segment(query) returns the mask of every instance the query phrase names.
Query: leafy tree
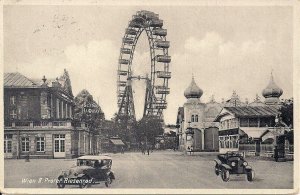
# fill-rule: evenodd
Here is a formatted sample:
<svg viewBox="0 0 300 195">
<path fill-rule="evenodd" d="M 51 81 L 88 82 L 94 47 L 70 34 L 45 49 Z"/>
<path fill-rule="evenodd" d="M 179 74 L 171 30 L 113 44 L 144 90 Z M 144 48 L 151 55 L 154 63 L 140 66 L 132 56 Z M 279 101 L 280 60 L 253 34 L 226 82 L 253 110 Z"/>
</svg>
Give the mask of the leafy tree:
<svg viewBox="0 0 300 195">
<path fill-rule="evenodd" d="M 117 113 L 115 113 L 113 119 L 112 117 L 112 121 L 114 121 L 114 136 L 118 136 L 119 137 L 124 141 L 133 143 L 136 142 L 136 129 L 137 125 L 136 121 L 133 120 L 129 118 L 126 118 L 126 116 L 118 116 Z"/>
<path fill-rule="evenodd" d="M 137 137 L 137 141 L 140 142 L 147 142 L 153 144 L 155 143 L 155 137 L 159 135 L 162 135 L 164 131 L 163 129 L 161 120 L 156 118 L 150 117 L 143 117 L 137 124 L 137 133 L 136 131 Z"/>
<path fill-rule="evenodd" d="M 83 121 L 87 123 L 91 129 L 92 130 L 96 131 L 103 123 L 104 118 L 104 114 L 101 109 L 99 105 L 93 100 L 93 96 L 85 89 L 84 89 L 76 96 L 74 100 L 75 102 L 74 114 L 74 118 L 79 121 Z"/>
<path fill-rule="evenodd" d="M 109 120 L 103 120 L 101 124 L 98 128 L 99 130 L 99 134 L 100 134 L 105 137 L 107 138 L 116 136 L 117 134 L 115 132 L 115 123 L 113 121 Z"/>
<path fill-rule="evenodd" d="M 176 132 L 172 131 L 171 131 L 167 133 L 165 133 L 165 136 L 170 137 L 176 137 Z"/>
<path fill-rule="evenodd" d="M 289 126 L 293 127 L 293 98 L 288 99 L 282 100 L 282 104 L 279 110 L 281 113 L 281 118 L 284 123 Z"/>
</svg>

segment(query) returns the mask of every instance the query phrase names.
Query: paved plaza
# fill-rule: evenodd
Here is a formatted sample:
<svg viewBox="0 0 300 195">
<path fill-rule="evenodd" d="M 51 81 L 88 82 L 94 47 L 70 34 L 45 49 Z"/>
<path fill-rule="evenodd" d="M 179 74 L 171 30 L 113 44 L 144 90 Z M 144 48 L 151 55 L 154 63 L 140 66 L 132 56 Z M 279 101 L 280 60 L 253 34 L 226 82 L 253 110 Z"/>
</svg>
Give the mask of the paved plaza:
<svg viewBox="0 0 300 195">
<path fill-rule="evenodd" d="M 111 154 L 113 161 L 112 170 L 114 171 L 116 179 L 112 182 L 111 188 L 197 188 L 201 189 L 234 188 L 241 188 L 250 189 L 254 188 L 267 189 L 286 189 L 293 188 L 293 161 L 283 162 L 278 162 L 263 160 L 258 160 L 251 158 L 245 158 L 255 171 L 255 179 L 252 183 L 246 180 L 244 175 L 236 176 L 232 175 L 229 182 L 223 182 L 221 178 L 216 176 L 214 172 L 214 163 L 213 159 L 216 157 L 216 153 L 199 153 L 192 156 L 184 155 L 180 152 L 168 151 L 155 151 L 148 156 L 137 153 Z M 32 159 L 26 163 L 24 159 L 20 160 L 5 159 L 5 188 L 57 188 L 56 183 L 54 181 L 63 170 L 67 169 L 76 163 L 76 159 Z M 92 188 L 105 188 L 105 184 L 101 184 L 93 185 Z M 66 186 L 66 188 L 78 188 L 78 186 Z M 43 182 L 38 183 L 40 177 Z"/>
</svg>

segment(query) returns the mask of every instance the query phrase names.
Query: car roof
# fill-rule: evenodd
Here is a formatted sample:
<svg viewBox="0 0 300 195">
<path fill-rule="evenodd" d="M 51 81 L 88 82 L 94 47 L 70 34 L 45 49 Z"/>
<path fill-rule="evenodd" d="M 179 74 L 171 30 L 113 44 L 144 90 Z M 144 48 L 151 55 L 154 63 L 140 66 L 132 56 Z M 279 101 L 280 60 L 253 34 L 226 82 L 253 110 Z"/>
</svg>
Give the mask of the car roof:
<svg viewBox="0 0 300 195">
<path fill-rule="evenodd" d="M 235 156 L 233 157 L 238 156 L 240 156 L 238 157 L 243 156 L 242 153 L 233 152 L 231 153 L 227 153 L 229 157 L 230 156 Z"/>
<path fill-rule="evenodd" d="M 98 156 L 94 155 L 84 155 L 86 156 L 82 156 L 76 159 L 94 160 L 112 160 L 112 158 L 106 155 L 102 155 Z"/>
</svg>

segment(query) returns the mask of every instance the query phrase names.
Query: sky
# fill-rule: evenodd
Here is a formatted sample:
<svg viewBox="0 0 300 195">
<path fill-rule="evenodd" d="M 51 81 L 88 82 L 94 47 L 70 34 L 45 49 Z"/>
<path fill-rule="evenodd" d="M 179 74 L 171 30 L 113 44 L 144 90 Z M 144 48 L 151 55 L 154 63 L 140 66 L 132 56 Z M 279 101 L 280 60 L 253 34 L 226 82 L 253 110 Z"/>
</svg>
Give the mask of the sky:
<svg viewBox="0 0 300 195">
<path fill-rule="evenodd" d="M 184 91 L 189 85 L 193 75 L 197 84 L 204 91 L 201 101 L 208 102 L 213 94 L 216 101 L 229 99 L 234 89 L 243 101 L 248 98 L 251 103 L 257 94 L 263 99 L 261 92 L 267 86 L 272 70 L 276 84 L 284 90 L 281 98 L 289 98 L 293 96 L 293 63 L 292 59 L 293 47 L 293 16 L 291 7 L 267 6 L 254 7 L 186 6 L 91 6 L 21 5 L 5 5 L 3 13 L 4 49 L 4 72 L 19 72 L 30 78 L 55 78 L 61 75 L 64 69 L 68 71 L 71 78 L 73 92 L 75 96 L 83 89 L 87 89 L 99 103 L 108 120 L 117 112 L 117 73 L 119 52 L 122 38 L 129 21 L 138 10 L 148 10 L 157 13 L 164 22 L 163 27 L 168 30 L 167 40 L 171 43 L 168 54 L 173 58 L 169 66 L 173 76 L 169 81 L 170 93 L 167 97 L 168 107 L 164 112 L 165 123 L 176 124 L 177 109 L 185 103 Z M 132 66 L 134 74 L 145 75 L 150 67 L 149 47 L 147 43 L 147 37 L 143 33 L 138 42 Z M 145 89 L 145 83 L 141 81 L 133 81 L 133 88 L 137 118 L 142 117 Z"/>
</svg>

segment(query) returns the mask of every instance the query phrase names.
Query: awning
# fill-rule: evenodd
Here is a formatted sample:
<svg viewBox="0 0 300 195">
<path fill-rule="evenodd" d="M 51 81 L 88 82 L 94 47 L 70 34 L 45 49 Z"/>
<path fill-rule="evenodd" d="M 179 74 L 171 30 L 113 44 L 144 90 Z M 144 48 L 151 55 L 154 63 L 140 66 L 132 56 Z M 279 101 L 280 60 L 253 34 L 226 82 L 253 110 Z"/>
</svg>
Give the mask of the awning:
<svg viewBox="0 0 300 195">
<path fill-rule="evenodd" d="M 271 132 L 270 132 L 266 133 L 266 134 L 262 136 L 262 142 L 263 142 L 268 139 L 271 138 L 274 140 L 276 136 Z"/>
<path fill-rule="evenodd" d="M 276 131 L 276 129 L 267 129 L 269 130 L 265 131 L 264 135 L 261 136 L 262 140 L 263 141 L 264 141 L 269 138 L 275 139 L 277 136 L 283 135 L 283 133 L 279 131 Z"/>
<path fill-rule="evenodd" d="M 262 135 L 262 134 L 269 129 L 265 128 L 262 128 L 244 127 L 239 129 L 244 132 L 244 133 L 248 135 L 248 137 L 257 138 L 259 139 Z"/>
<path fill-rule="evenodd" d="M 115 145 L 124 146 L 125 145 L 122 141 L 121 139 L 110 139 L 111 142 Z"/>
</svg>

